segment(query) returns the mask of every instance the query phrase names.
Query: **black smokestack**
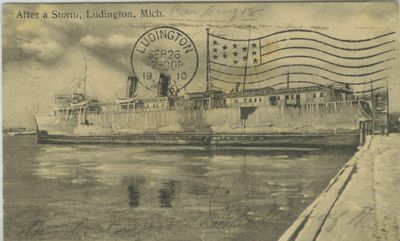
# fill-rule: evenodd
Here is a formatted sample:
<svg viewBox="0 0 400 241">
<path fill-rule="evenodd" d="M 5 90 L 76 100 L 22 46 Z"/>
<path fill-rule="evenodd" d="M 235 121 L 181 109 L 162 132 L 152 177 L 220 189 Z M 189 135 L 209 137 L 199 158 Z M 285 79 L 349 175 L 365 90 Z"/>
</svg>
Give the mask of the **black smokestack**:
<svg viewBox="0 0 400 241">
<path fill-rule="evenodd" d="M 162 73 L 160 73 L 160 77 L 158 85 L 158 96 L 162 97 L 167 96 L 168 96 L 168 90 L 170 78 L 170 76 L 166 75 L 165 75 Z"/>
<path fill-rule="evenodd" d="M 133 76 L 128 76 L 126 91 L 126 98 L 129 98 L 134 97 L 137 87 L 138 79 L 136 75 L 131 75 Z"/>
</svg>

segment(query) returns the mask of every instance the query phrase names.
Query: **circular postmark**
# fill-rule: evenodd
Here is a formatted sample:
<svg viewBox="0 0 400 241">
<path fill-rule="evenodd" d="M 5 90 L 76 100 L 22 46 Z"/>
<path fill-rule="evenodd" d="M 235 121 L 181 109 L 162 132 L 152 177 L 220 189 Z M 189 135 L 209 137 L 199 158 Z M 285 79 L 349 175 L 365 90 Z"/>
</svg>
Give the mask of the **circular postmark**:
<svg viewBox="0 0 400 241">
<path fill-rule="evenodd" d="M 178 29 L 173 27 L 164 26 L 153 28 L 145 32 L 136 42 L 133 48 L 131 56 L 131 66 L 133 71 L 137 76 L 140 83 L 147 89 L 153 91 L 157 90 L 161 74 L 170 78 L 169 88 L 177 92 L 189 84 L 193 80 L 198 68 L 198 55 L 196 47 L 190 37 L 185 33 Z"/>
</svg>

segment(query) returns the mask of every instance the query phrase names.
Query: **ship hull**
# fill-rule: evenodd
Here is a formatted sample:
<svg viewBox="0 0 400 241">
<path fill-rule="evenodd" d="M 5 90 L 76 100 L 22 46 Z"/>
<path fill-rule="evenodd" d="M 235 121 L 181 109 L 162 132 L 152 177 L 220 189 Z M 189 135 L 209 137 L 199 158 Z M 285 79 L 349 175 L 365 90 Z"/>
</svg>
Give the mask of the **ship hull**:
<svg viewBox="0 0 400 241">
<path fill-rule="evenodd" d="M 355 147 L 360 144 L 360 135 L 358 131 L 334 134 L 325 133 L 317 134 L 264 134 L 261 135 L 251 134 L 240 135 L 236 134 L 220 134 L 216 135 L 212 134 L 124 134 L 104 136 L 77 136 L 55 135 L 39 135 L 38 142 L 44 144 L 107 144 L 162 145 L 185 145 L 208 146 L 221 146 L 225 145 L 234 146 L 271 146 L 294 147 L 323 147 L 330 146 Z"/>
<path fill-rule="evenodd" d="M 96 144 L 101 143 L 124 144 L 155 144 L 178 145 L 226 145 L 279 146 L 355 146 L 359 145 L 360 133 L 360 121 L 368 119 L 358 101 L 350 101 L 348 102 L 335 102 L 320 104 L 306 105 L 298 107 L 270 106 L 246 107 L 234 107 L 203 110 L 183 110 L 139 112 L 129 111 L 116 111 L 105 113 L 87 113 L 84 118 L 88 121 L 85 125 L 81 115 L 72 116 L 36 115 L 38 134 L 39 143 L 85 143 Z"/>
</svg>

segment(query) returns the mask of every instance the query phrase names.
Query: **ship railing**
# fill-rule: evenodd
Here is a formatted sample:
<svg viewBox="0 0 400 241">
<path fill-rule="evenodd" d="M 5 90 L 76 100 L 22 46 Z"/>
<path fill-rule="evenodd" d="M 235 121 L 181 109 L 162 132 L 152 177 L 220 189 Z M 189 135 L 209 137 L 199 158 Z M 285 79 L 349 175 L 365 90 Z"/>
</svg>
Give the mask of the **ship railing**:
<svg viewBox="0 0 400 241">
<path fill-rule="evenodd" d="M 345 102 L 358 100 L 359 99 L 355 96 L 348 96 L 344 97 L 340 96 L 336 96 L 334 97 L 312 98 L 308 98 L 306 99 L 306 103 L 319 103 L 336 102 Z"/>
<path fill-rule="evenodd" d="M 355 96 L 348 96 L 344 97 L 340 96 L 335 96 L 337 97 L 332 97 L 328 100 L 332 102 L 335 101 L 335 102 L 342 101 L 352 101 L 357 100 L 357 97 Z"/>
<path fill-rule="evenodd" d="M 290 88 L 274 89 L 262 89 L 254 90 L 243 92 L 234 92 L 225 94 L 225 95 L 230 97 L 245 96 L 257 96 L 261 95 L 278 94 L 288 93 L 289 91 L 293 92 L 300 91 L 319 90 L 324 88 L 320 86 L 305 86 L 303 87 Z"/>
</svg>

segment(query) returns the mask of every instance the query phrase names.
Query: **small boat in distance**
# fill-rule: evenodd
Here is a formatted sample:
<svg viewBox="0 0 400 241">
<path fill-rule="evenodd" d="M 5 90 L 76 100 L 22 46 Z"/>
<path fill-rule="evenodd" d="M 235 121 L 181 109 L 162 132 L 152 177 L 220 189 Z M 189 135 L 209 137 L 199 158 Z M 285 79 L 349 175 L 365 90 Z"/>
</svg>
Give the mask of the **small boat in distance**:
<svg viewBox="0 0 400 241">
<path fill-rule="evenodd" d="M 29 135 L 36 135 L 36 131 L 32 130 L 28 130 L 27 128 L 23 127 L 19 127 L 17 128 L 9 128 L 3 129 L 3 135 L 8 136 L 12 136 Z"/>
</svg>

